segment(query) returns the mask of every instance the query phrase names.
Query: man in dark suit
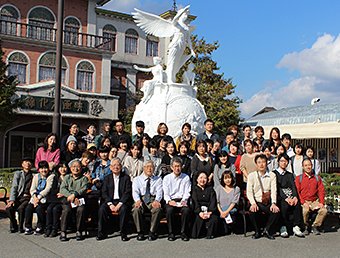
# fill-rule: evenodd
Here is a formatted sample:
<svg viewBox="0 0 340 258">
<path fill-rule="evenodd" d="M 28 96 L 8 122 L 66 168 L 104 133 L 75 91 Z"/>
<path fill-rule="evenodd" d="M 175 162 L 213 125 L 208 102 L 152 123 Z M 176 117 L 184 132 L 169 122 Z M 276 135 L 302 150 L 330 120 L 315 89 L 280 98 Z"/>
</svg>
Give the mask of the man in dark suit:
<svg viewBox="0 0 340 258">
<path fill-rule="evenodd" d="M 107 234 L 106 230 L 109 220 L 113 216 L 114 212 L 119 214 L 119 220 L 121 236 L 122 241 L 128 241 L 129 239 L 126 233 L 126 224 L 127 213 L 131 210 L 132 196 L 132 184 L 129 176 L 122 171 L 122 166 L 121 162 L 119 158 L 115 158 L 111 160 L 110 169 L 112 171 L 112 175 L 106 176 L 103 182 L 102 191 L 102 197 L 104 201 L 99 210 L 98 215 L 98 231 L 97 240 L 102 240 L 106 238 Z"/>
</svg>

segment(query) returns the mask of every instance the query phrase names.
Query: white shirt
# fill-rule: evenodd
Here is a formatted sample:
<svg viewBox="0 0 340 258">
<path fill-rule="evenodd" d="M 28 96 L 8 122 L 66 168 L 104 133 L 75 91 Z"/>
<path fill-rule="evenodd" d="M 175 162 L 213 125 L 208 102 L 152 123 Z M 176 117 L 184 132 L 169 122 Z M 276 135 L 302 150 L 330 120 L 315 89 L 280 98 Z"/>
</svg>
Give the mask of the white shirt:
<svg viewBox="0 0 340 258">
<path fill-rule="evenodd" d="M 119 174 L 117 177 L 114 173 L 113 175 L 114 183 L 114 192 L 113 199 L 120 199 L 119 192 Z"/>
<path fill-rule="evenodd" d="M 133 179 L 132 186 L 132 195 L 135 202 L 142 199 L 140 198 L 145 195 L 147 182 L 148 177 L 147 177 L 144 173 L 139 176 Z M 151 178 L 150 185 L 150 192 L 151 196 L 155 196 L 155 200 L 159 202 L 161 201 L 163 197 L 162 180 L 160 177 L 156 176 L 152 176 Z"/>
<path fill-rule="evenodd" d="M 183 173 L 176 177 L 174 173 L 170 174 L 165 176 L 163 180 L 163 185 L 164 199 L 167 203 L 172 200 L 177 199 L 182 199 L 180 200 L 186 202 L 190 196 L 191 184 L 189 176 Z"/>
</svg>

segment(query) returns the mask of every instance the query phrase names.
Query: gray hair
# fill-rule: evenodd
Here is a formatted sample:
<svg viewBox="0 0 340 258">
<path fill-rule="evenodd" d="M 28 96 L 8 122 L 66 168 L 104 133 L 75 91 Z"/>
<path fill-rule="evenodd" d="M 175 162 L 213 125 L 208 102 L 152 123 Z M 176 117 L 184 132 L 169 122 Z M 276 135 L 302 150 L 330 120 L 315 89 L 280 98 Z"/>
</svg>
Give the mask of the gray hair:
<svg viewBox="0 0 340 258">
<path fill-rule="evenodd" d="M 111 159 L 111 163 L 109 164 L 111 164 L 115 161 L 117 161 L 122 167 L 122 163 L 120 158 L 116 157 Z"/>
<path fill-rule="evenodd" d="M 182 165 L 182 160 L 178 157 L 173 157 L 170 162 L 170 166 L 173 166 L 174 163 L 180 163 L 178 164 Z"/>
<path fill-rule="evenodd" d="M 72 160 L 68 163 L 69 168 L 70 167 L 71 167 L 74 162 L 75 164 L 75 162 L 81 165 L 81 161 L 78 159 L 74 159 Z"/>
<path fill-rule="evenodd" d="M 143 167 L 149 164 L 152 164 L 155 169 L 155 165 L 153 161 L 151 160 L 146 160 L 145 162 L 144 160 Z"/>
</svg>

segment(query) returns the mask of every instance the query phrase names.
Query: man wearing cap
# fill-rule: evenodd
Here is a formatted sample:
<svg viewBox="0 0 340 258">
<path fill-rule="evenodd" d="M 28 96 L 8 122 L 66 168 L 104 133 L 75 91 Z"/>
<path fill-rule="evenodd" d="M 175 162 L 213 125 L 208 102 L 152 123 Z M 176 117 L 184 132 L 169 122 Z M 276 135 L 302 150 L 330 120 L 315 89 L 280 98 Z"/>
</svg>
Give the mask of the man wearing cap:
<svg viewBox="0 0 340 258">
<path fill-rule="evenodd" d="M 18 171 L 14 172 L 14 175 L 11 188 L 9 201 L 6 206 L 6 213 L 10 220 L 10 232 L 13 233 L 17 232 L 19 230 L 21 234 L 25 231 L 23 227 L 25 214 L 25 209 L 29 202 L 31 197 L 30 193 L 30 189 L 33 177 L 31 169 L 32 167 L 32 161 L 28 158 L 24 158 L 21 163 L 22 169 Z M 19 227 L 17 221 L 15 217 L 15 212 L 18 211 Z"/>
<path fill-rule="evenodd" d="M 143 121 L 136 121 L 136 128 L 137 134 L 136 134 L 132 136 L 132 143 L 134 143 L 140 141 L 141 141 L 143 133 L 144 133 L 145 125 Z"/>
<path fill-rule="evenodd" d="M 77 159 L 73 159 L 69 164 L 71 174 L 66 175 L 63 180 L 60 187 L 60 194 L 64 196 L 64 201 L 62 206 L 61 225 L 61 230 L 60 241 L 67 241 L 66 233 L 68 220 L 70 215 L 73 210 L 76 212 L 76 241 L 83 240 L 82 232 L 83 228 L 85 211 L 84 198 L 88 185 L 88 180 L 81 172 L 81 162 Z"/>
<path fill-rule="evenodd" d="M 155 240 L 157 237 L 157 231 L 160 219 L 161 211 L 161 201 L 163 196 L 162 181 L 160 177 L 154 175 L 154 169 L 155 169 L 153 161 L 149 160 L 144 163 L 143 169 L 143 173 L 139 176 L 133 180 L 132 189 L 132 193 L 133 199 L 135 203 L 132 212 L 133 217 L 136 227 L 138 233 L 137 240 L 139 241 L 144 240 L 143 226 L 144 224 L 143 217 L 145 212 L 147 211 L 151 212 L 151 222 L 148 240 L 151 241 Z"/>
<path fill-rule="evenodd" d="M 118 213 L 119 217 L 119 222 L 121 237 L 122 241 L 128 241 L 126 226 L 127 222 L 127 217 L 128 213 L 131 209 L 131 181 L 129 176 L 122 171 L 122 166 L 121 162 L 119 158 L 113 158 L 110 165 L 110 169 L 113 174 L 105 177 L 102 185 L 102 197 L 104 201 L 99 209 L 98 216 L 98 234 L 96 239 L 99 241 L 105 239 L 107 236 L 107 228 L 109 220 L 107 219 L 112 218 L 113 213 Z"/>
</svg>

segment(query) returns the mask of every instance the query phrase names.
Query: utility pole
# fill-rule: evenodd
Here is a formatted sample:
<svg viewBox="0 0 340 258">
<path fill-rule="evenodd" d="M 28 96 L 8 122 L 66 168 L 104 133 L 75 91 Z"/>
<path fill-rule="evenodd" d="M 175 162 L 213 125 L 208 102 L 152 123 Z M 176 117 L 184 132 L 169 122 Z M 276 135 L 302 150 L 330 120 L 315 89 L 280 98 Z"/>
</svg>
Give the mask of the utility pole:
<svg viewBox="0 0 340 258">
<path fill-rule="evenodd" d="M 54 105 L 54 109 L 52 125 L 52 132 L 55 133 L 60 139 L 61 133 L 61 89 L 62 61 L 62 57 L 63 37 L 63 33 L 64 5 L 64 0 L 58 0 L 58 11 L 57 30 L 56 41 L 57 45 L 56 50 L 56 75 L 55 84 Z"/>
</svg>

